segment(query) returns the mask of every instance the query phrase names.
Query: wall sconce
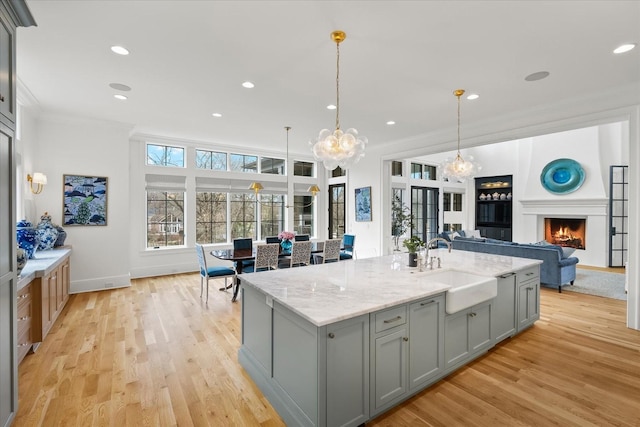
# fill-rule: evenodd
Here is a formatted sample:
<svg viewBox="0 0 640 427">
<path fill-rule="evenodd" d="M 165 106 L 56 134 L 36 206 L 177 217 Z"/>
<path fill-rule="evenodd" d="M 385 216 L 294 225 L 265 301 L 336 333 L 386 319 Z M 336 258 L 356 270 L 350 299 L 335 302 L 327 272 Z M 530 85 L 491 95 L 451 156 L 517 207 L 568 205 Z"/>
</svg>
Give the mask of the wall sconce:
<svg viewBox="0 0 640 427">
<path fill-rule="evenodd" d="M 35 172 L 32 177 L 29 173 L 27 176 L 27 180 L 30 184 L 30 189 L 33 194 L 40 194 L 47 183 L 47 176 L 41 173 Z M 35 188 L 33 187 L 35 183 Z"/>
</svg>

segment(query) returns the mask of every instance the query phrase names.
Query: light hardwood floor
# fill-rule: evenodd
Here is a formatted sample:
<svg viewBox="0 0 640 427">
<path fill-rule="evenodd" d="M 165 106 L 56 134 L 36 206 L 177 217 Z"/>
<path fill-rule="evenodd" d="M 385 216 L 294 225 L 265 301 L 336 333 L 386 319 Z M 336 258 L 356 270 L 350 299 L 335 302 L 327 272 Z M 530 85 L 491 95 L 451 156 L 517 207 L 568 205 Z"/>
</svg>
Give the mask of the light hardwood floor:
<svg viewBox="0 0 640 427">
<path fill-rule="evenodd" d="M 240 319 L 241 303 L 230 303 L 231 293 L 211 292 L 208 307 L 199 299 L 199 277 L 198 273 L 133 280 L 130 288 L 73 295 L 45 341 L 35 354 L 28 355 L 19 368 L 19 410 L 14 426 L 269 426 L 283 426 L 283 422 L 237 362 L 241 330 Z M 640 332 L 625 327 L 625 302 L 575 293 L 541 289 L 541 319 L 529 330 L 501 344 L 482 357 L 424 391 L 395 409 L 369 422 L 370 426 L 640 426 Z"/>
</svg>

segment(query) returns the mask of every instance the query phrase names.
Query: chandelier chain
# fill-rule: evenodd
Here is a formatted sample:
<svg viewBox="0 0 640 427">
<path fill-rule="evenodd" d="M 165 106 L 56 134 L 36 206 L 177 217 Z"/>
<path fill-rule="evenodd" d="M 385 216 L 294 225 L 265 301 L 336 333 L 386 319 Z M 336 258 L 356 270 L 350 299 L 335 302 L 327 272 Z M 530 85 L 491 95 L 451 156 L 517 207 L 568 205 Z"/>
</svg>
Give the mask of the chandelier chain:
<svg viewBox="0 0 640 427">
<path fill-rule="evenodd" d="M 336 44 L 337 53 L 336 58 L 336 129 L 340 129 L 339 114 L 340 107 L 339 88 L 339 72 L 340 58 L 339 41 Z"/>
</svg>

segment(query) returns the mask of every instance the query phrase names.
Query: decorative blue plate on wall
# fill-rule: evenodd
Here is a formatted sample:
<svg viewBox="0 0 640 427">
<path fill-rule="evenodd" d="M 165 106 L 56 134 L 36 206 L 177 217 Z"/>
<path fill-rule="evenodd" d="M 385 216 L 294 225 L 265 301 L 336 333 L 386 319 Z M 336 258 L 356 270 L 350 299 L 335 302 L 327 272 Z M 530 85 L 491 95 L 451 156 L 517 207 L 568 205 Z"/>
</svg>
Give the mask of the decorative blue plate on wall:
<svg viewBox="0 0 640 427">
<path fill-rule="evenodd" d="M 551 193 L 560 194 L 566 194 L 577 190 L 583 184 L 585 177 L 585 173 L 580 164 L 574 160 L 563 158 L 550 161 L 543 169 L 540 178 L 542 186 Z"/>
</svg>

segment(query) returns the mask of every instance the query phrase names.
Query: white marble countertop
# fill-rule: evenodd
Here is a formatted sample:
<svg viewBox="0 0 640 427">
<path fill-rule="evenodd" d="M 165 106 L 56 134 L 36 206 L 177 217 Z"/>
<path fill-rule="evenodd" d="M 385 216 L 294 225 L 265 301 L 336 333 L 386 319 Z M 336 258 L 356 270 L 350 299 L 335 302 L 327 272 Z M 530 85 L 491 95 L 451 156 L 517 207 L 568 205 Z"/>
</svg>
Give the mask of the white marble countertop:
<svg viewBox="0 0 640 427">
<path fill-rule="evenodd" d="M 242 286 L 252 286 L 293 311 L 318 327 L 404 303 L 438 294 L 448 290 L 449 286 L 429 279 L 429 273 L 441 271 L 445 269 L 454 269 L 485 276 L 495 277 L 541 264 L 540 260 L 495 255 L 465 251 L 453 251 L 449 253 L 444 249 L 430 250 L 430 256 L 441 257 L 441 268 L 419 272 L 418 268 L 407 267 L 408 253 L 294 268 L 243 274 L 239 276 L 242 280 Z"/>
<path fill-rule="evenodd" d="M 18 277 L 17 290 L 21 289 L 37 277 L 42 277 L 60 264 L 63 260 L 71 251 L 70 247 L 60 247 L 55 249 L 40 251 L 36 251 L 33 259 L 29 259 Z"/>
</svg>

